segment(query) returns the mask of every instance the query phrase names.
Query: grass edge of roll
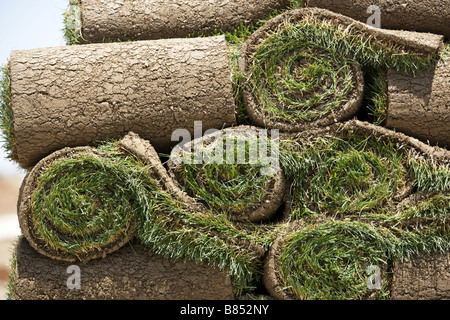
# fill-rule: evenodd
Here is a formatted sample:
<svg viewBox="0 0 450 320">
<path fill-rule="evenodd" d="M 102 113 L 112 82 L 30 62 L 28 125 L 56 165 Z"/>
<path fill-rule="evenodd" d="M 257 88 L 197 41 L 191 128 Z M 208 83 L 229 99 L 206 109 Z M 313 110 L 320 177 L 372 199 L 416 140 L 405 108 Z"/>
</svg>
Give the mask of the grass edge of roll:
<svg viewBox="0 0 450 320">
<path fill-rule="evenodd" d="M 367 107 L 369 116 L 371 116 L 373 120 L 371 122 L 378 125 L 385 126 L 387 116 L 388 104 L 388 87 L 387 83 L 388 75 L 388 71 L 384 69 L 373 69 L 368 71 L 369 76 L 367 78 L 367 93 L 365 97 L 365 104 Z M 439 53 L 437 64 L 448 61 L 450 56 L 450 42 L 444 42 L 444 48 Z"/>
<path fill-rule="evenodd" d="M 69 0 L 69 4 L 68 4 L 67 8 L 63 14 L 63 37 L 67 45 L 74 45 L 82 43 L 83 40 L 82 29 L 81 13 L 80 8 L 80 0 Z"/>
</svg>

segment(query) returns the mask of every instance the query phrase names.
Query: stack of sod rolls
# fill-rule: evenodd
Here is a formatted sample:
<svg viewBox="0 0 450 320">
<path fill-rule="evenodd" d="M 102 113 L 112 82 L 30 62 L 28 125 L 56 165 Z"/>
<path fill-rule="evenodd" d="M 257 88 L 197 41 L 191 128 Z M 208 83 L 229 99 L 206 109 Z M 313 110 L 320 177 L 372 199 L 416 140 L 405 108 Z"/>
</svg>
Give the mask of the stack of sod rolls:
<svg viewBox="0 0 450 320">
<path fill-rule="evenodd" d="M 265 261 L 263 280 L 271 295 L 279 299 L 379 299 L 414 298 L 437 299 L 448 294 L 443 280 L 437 271 L 448 267 L 449 235 L 447 221 L 449 210 L 449 150 L 437 149 L 405 135 L 369 123 L 353 120 L 342 124 L 336 124 L 326 129 L 287 135 L 281 142 L 281 162 L 287 179 L 292 181 L 289 197 L 291 218 L 272 244 Z M 407 280 L 404 274 L 410 270 L 405 264 L 419 256 L 426 262 L 414 264 L 420 266 L 412 282 L 429 281 L 421 288 L 417 286 L 405 291 Z M 367 275 L 376 270 L 377 274 L 372 278 Z M 440 260 L 441 264 L 434 266 L 430 263 Z M 440 253 L 438 260 L 431 255 Z M 427 279 L 420 277 L 421 272 Z"/>
<path fill-rule="evenodd" d="M 24 237 L 17 246 L 12 296 L 18 299 L 64 298 L 217 299 L 242 297 L 249 292 L 284 299 L 339 299 L 395 298 L 404 296 L 404 278 L 385 276 L 403 268 L 403 261 L 448 253 L 449 245 L 447 225 L 450 186 L 449 151 L 438 146 L 448 145 L 445 120 L 448 115 L 446 88 L 448 50 L 442 35 L 372 28 L 351 18 L 324 9 L 306 8 L 273 13 L 255 26 L 234 24 L 229 32 L 205 37 L 173 38 L 171 23 L 156 36 L 164 39 L 117 43 L 101 43 L 13 52 L 3 80 L 2 126 L 11 158 L 29 170 L 21 189 L 17 212 Z M 401 75 L 410 81 L 444 67 L 425 104 L 436 107 L 431 114 L 426 107 L 398 118 L 407 123 L 428 117 L 430 122 L 417 124 L 432 135 L 398 133 L 383 126 L 400 127 L 390 121 L 403 102 L 385 97 L 403 93 L 392 85 Z M 78 291 L 54 284 L 74 264 L 86 273 L 86 287 Z M 379 267 L 382 287 L 373 289 L 366 281 L 368 267 Z M 100 27 L 100 41 L 116 40 L 117 35 L 110 35 Z M 81 9 L 87 9 L 97 1 L 80 1 Z M 39 271 L 29 270 L 36 262 L 46 266 Z M 414 297 L 423 294 L 419 290 L 405 294 Z M 121 12 L 125 9 L 112 4 L 111 8 Z M 149 286 L 135 291 L 140 282 Z M 388 76 L 390 86 L 382 86 Z M 144 272 L 147 265 L 153 272 Z M 188 31 L 202 33 L 203 29 Z"/>
<path fill-rule="evenodd" d="M 22 187 L 19 206 L 19 219 L 24 235 L 30 244 L 37 252 L 54 260 L 72 263 L 85 262 L 84 266 L 94 272 L 97 267 L 89 262 L 117 251 L 128 243 L 132 237 L 146 247 L 148 251 L 176 261 L 189 261 L 211 266 L 225 273 L 227 277 L 219 276 L 217 287 L 223 289 L 208 298 L 228 296 L 230 292 L 237 294 L 247 290 L 259 276 L 261 261 L 266 243 L 270 243 L 271 233 L 260 234 L 254 226 L 245 224 L 239 225 L 235 224 L 219 211 L 212 211 L 198 203 L 178 188 L 170 178 L 151 144 L 132 132 L 119 141 L 106 143 L 94 148 L 65 148 L 43 159 L 31 170 Z M 196 290 L 195 280 L 198 276 L 180 279 L 180 286 L 193 282 L 190 293 Z M 129 256 L 124 263 L 130 266 L 138 262 Z M 167 277 L 177 279 L 176 271 L 184 268 L 179 266 Z M 147 282 L 164 276 L 148 274 Z M 256 195 L 247 200 L 251 204 L 257 200 Z M 158 290 L 148 297 L 158 299 Z M 207 291 L 199 295 L 204 298 L 213 292 Z M 123 274 L 119 274 L 117 280 L 122 279 Z M 173 292 L 168 296 L 175 297 Z"/>
<path fill-rule="evenodd" d="M 204 298 L 239 297 L 247 293 L 261 292 L 261 283 L 269 296 L 279 299 L 380 299 L 401 297 L 408 280 L 398 273 L 405 261 L 425 259 L 430 255 L 446 257 L 450 244 L 447 225 L 449 203 L 450 151 L 430 146 L 408 136 L 357 119 L 318 130 L 281 134 L 278 140 L 261 141 L 262 128 L 242 126 L 220 130 L 173 150 L 168 172 L 149 142 L 132 133 L 117 142 L 103 144 L 95 148 L 67 148 L 42 160 L 24 181 L 18 215 L 27 240 L 18 249 L 17 297 L 27 297 L 26 284 L 35 280 L 35 291 L 29 297 L 64 297 L 69 291 L 63 286 L 50 290 L 48 282 L 54 283 L 68 266 L 80 264 L 90 274 L 86 297 L 95 297 L 94 291 L 102 287 L 101 277 L 110 277 L 103 268 L 107 263 L 118 263 L 128 268 L 145 258 L 131 256 L 129 245 L 137 246 L 139 255 L 146 251 L 167 260 L 168 274 L 142 275 L 129 277 L 123 290 L 128 290 L 136 280 L 151 283 L 163 276 L 171 287 L 187 286 L 200 276 L 191 277 L 186 269 L 196 262 L 200 269 L 210 264 L 222 272 L 214 285 L 215 293 L 201 291 Z M 367 287 L 367 271 L 370 266 L 380 268 L 382 288 Z M 255 163 L 238 163 L 239 155 L 249 158 L 255 145 L 259 151 L 264 150 L 268 158 L 258 158 Z M 39 271 L 33 278 L 27 268 L 33 261 L 45 262 L 46 268 L 56 270 L 49 274 Z M 446 297 L 434 275 L 429 285 L 437 295 L 426 298 Z M 128 269 L 115 273 L 111 287 L 121 286 Z M 221 156 L 213 161 L 197 163 L 192 161 L 199 152 L 208 159 L 210 155 Z M 420 287 L 407 293 L 412 297 L 420 297 L 425 294 Z M 107 293 L 110 298 L 127 296 L 125 291 Z M 422 271 L 434 272 L 433 266 L 421 264 Z M 182 267 L 173 266 L 178 261 L 190 262 Z M 235 157 L 235 162 L 216 161 Z M 169 292 L 156 297 L 174 297 Z M 443 269 L 448 260 L 440 258 Z M 146 255 L 147 263 L 157 263 Z M 297 263 L 306 259 L 307 267 Z M 184 276 L 177 282 L 178 271 Z M 79 291 L 70 297 L 80 298 Z M 156 295 L 151 291 L 138 294 Z"/>
<path fill-rule="evenodd" d="M 433 68 L 443 47 L 442 36 L 402 31 L 380 30 L 368 27 L 352 19 L 322 9 L 298 9 L 278 15 L 252 34 L 243 45 L 239 58 L 230 56 L 237 46 L 230 47 L 225 35 L 206 37 L 58 47 L 13 52 L 7 70 L 9 100 L 5 108 L 5 122 L 9 123 L 7 145 L 13 159 L 25 168 L 30 168 L 46 155 L 65 147 L 85 146 L 109 138 L 118 139 L 132 130 L 143 138 L 150 140 L 158 152 L 167 152 L 179 141 L 173 141 L 175 131 L 180 128 L 186 129 L 193 135 L 196 122 L 201 122 L 201 132 L 214 128 L 218 129 L 236 124 L 241 108 L 237 102 L 241 98 L 251 124 L 288 131 L 300 131 L 310 128 L 325 126 L 354 117 L 361 109 L 364 99 L 364 76 L 384 70 L 395 72 L 417 72 Z M 445 104 L 432 112 L 425 108 L 421 108 L 407 117 L 433 119 L 433 129 L 442 132 L 446 131 L 446 118 L 438 117 L 448 109 Z M 402 109 L 398 103 L 386 106 L 388 111 L 373 107 L 377 115 Z M 434 97 L 446 96 L 445 85 L 435 85 Z M 448 145 L 448 135 L 436 137 L 441 145 Z M 445 69 L 438 82 L 446 83 Z M 423 99 L 434 105 L 438 103 L 424 95 Z"/>
</svg>

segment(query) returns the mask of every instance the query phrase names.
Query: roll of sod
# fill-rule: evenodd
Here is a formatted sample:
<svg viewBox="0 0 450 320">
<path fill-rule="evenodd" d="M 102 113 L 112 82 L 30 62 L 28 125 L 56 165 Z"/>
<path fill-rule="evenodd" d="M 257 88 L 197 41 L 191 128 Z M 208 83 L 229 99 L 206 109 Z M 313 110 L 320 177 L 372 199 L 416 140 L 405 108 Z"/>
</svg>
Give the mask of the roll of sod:
<svg viewBox="0 0 450 320">
<path fill-rule="evenodd" d="M 253 124 L 288 131 L 299 131 L 317 127 L 322 127 L 354 117 L 360 109 L 364 96 L 364 75 L 373 70 L 388 68 L 396 70 L 415 71 L 431 64 L 436 58 L 438 50 L 443 47 L 443 36 L 401 31 L 381 30 L 369 27 L 353 19 L 322 9 L 310 8 L 288 11 L 271 19 L 249 37 L 242 48 L 239 60 L 240 70 L 243 74 L 243 96 L 249 116 Z"/>
<path fill-rule="evenodd" d="M 117 251 L 133 238 L 146 247 L 149 251 L 170 259 L 189 261 L 217 267 L 231 276 L 234 293 L 239 294 L 250 289 L 261 276 L 262 257 L 275 232 L 269 227 L 261 230 L 250 224 L 234 224 L 224 213 L 212 212 L 205 206 L 196 202 L 176 186 L 165 169 L 151 144 L 134 133 L 130 133 L 121 140 L 103 143 L 95 148 L 91 147 L 66 148 L 54 153 L 40 161 L 25 178 L 19 199 L 18 214 L 22 233 L 34 249 L 49 258 L 76 263 L 94 260 Z"/>
<path fill-rule="evenodd" d="M 435 254 L 446 255 L 450 249 L 450 238 L 448 232 L 450 178 L 450 154 L 448 150 L 430 146 L 411 137 L 368 123 L 353 120 L 324 129 L 282 136 L 280 140 L 280 161 L 286 177 L 290 181 L 291 223 L 280 233 L 269 249 L 264 269 L 263 281 L 270 294 L 279 299 L 383 299 L 396 297 L 391 294 L 393 283 L 390 276 L 394 263 Z"/>
<path fill-rule="evenodd" d="M 450 131 L 449 127 L 450 119 L 450 96 L 449 92 L 450 76 L 450 55 L 447 55 L 432 68 L 426 70 L 415 75 L 409 73 L 394 71 L 390 71 L 387 76 L 387 95 L 388 105 L 386 113 L 386 126 L 392 128 L 433 144 L 443 147 L 450 148 Z"/>
<path fill-rule="evenodd" d="M 172 132 L 180 127 L 194 131 L 194 121 L 202 121 L 203 130 L 223 127 L 235 123 L 235 106 L 228 46 L 224 36 L 207 38 L 176 39 L 47 48 L 12 52 L 9 64 L 10 88 L 9 122 L 13 123 L 9 144 L 12 156 L 23 168 L 30 168 L 50 153 L 66 147 L 84 146 L 106 139 L 118 139 L 130 131 L 134 131 L 145 139 L 149 139 L 158 151 L 166 152 L 176 143 L 171 141 Z"/>
<path fill-rule="evenodd" d="M 295 229 L 277 239 L 269 250 L 264 271 L 264 282 L 271 295 L 280 300 L 334 300 L 341 299 L 346 300 L 364 298 L 367 290 L 366 275 L 366 270 L 369 265 L 379 265 L 381 261 L 385 260 L 385 241 L 381 232 L 366 224 L 356 222 L 330 221 L 302 228 Z"/>
<path fill-rule="evenodd" d="M 149 192 L 138 183 L 142 183 L 140 176 L 146 172 L 126 159 L 122 159 L 119 154 L 113 155 L 88 147 L 62 149 L 41 160 L 25 178 L 21 188 L 18 207 L 18 216 L 22 233 L 37 251 L 52 258 L 65 261 L 88 260 L 102 257 L 126 244 L 134 235 L 138 213 L 145 210 L 146 200 L 139 193 Z"/>
<path fill-rule="evenodd" d="M 395 1 L 373 0 L 305 0 L 305 6 L 324 8 L 350 17 L 362 22 L 372 24 L 376 22 L 374 19 L 379 19 L 381 28 L 419 31 L 445 35 L 448 38 L 450 38 L 450 27 L 448 23 L 448 18 L 450 15 L 450 8 L 447 0 L 414 1 L 406 0 Z"/>
<path fill-rule="evenodd" d="M 66 36 L 68 43 L 86 43 L 135 40 L 152 40 L 156 39 L 185 37 L 192 34 L 199 35 L 211 35 L 219 31 L 228 31 L 246 23 L 255 23 L 260 19 L 266 18 L 273 10 L 286 8 L 292 3 L 288 0 L 251 0 L 247 1 L 241 0 L 226 1 L 216 0 L 211 1 L 197 0 L 176 0 L 169 2 L 162 0 L 139 0 L 132 3 L 116 0 L 106 2 L 99 0 L 80 0 L 71 2 L 65 16 L 66 30 Z"/>
<path fill-rule="evenodd" d="M 207 265 L 171 260 L 152 253 L 139 243 L 133 243 L 125 246 L 116 252 L 101 259 L 84 263 L 73 263 L 54 260 L 39 254 L 30 246 L 25 238 L 21 237 L 16 246 L 14 256 L 15 261 L 14 265 L 11 298 L 13 300 L 229 300 L 234 299 L 230 277 L 227 273 Z"/>
<path fill-rule="evenodd" d="M 267 221 L 274 217 L 283 203 L 286 186 L 284 174 L 279 165 L 277 136 L 271 136 L 267 130 L 249 126 L 240 126 L 216 131 L 195 139 L 173 149 L 168 163 L 169 171 L 173 179 L 178 184 L 179 188 L 198 202 L 202 203 L 215 212 L 226 213 L 230 220 L 256 222 Z"/>
<path fill-rule="evenodd" d="M 280 162 L 287 180 L 293 180 L 288 197 L 292 199 L 291 208 L 291 215 L 296 218 L 322 213 L 341 218 L 359 216 L 363 213 L 372 214 L 381 208 L 391 210 L 418 188 L 422 191 L 441 192 L 449 189 L 448 174 L 448 165 L 450 154 L 448 150 L 430 146 L 416 139 L 382 127 L 353 119 L 343 124 L 337 124 L 326 129 L 309 131 L 292 135 L 283 135 L 280 144 Z"/>
</svg>

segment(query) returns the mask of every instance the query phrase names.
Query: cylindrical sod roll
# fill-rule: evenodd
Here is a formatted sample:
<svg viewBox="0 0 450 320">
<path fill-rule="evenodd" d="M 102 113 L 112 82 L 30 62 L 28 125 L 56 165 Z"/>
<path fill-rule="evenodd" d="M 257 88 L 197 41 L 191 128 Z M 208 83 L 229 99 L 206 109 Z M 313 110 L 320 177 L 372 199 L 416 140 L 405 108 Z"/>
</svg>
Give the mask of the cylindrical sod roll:
<svg viewBox="0 0 450 320">
<path fill-rule="evenodd" d="M 29 168 L 50 153 L 65 147 L 85 146 L 108 138 L 117 139 L 132 131 L 149 140 L 158 151 L 167 152 L 170 146 L 174 144 L 171 140 L 172 132 L 179 128 L 194 131 L 194 121 L 202 121 L 202 129 L 219 128 L 235 123 L 235 105 L 231 78 L 231 69 L 228 49 L 224 36 L 187 39 L 176 39 L 47 48 L 12 52 L 10 61 L 11 87 L 11 105 L 13 116 L 13 156 L 23 168 Z"/>
<path fill-rule="evenodd" d="M 32 247 L 40 253 L 53 259 L 67 261 L 82 261 L 103 257 L 107 254 L 115 251 L 133 238 L 136 227 L 138 212 L 146 207 L 146 198 L 139 198 L 148 191 L 140 185 L 139 179 L 145 171 L 137 172 L 138 167 L 125 160 L 121 163 L 120 156 L 114 156 L 91 147 L 62 148 L 41 160 L 24 179 L 20 191 L 18 205 L 18 219 L 22 233 L 27 239 Z"/>
<path fill-rule="evenodd" d="M 215 131 L 176 147 L 172 150 L 168 164 L 170 174 L 179 187 L 194 199 L 217 213 L 225 212 L 230 220 L 255 222 L 266 221 L 274 217 L 277 211 L 284 201 L 286 186 L 284 175 L 279 163 L 278 131 L 272 136 L 268 130 L 249 126 L 239 126 Z"/>
<path fill-rule="evenodd" d="M 391 298 L 391 277 L 393 264 L 416 258 L 426 258 L 431 254 L 447 254 L 450 247 L 448 231 L 450 176 L 450 152 L 445 149 L 431 146 L 407 135 L 365 122 L 352 120 L 320 129 L 295 134 L 284 134 L 280 137 L 282 154 L 281 161 L 287 179 L 294 179 L 291 188 L 291 221 L 272 244 L 266 257 L 263 278 L 267 290 L 277 299 L 382 299 Z M 446 296 L 447 292 L 441 289 L 445 282 L 440 281 L 439 285 L 427 284 L 426 288 L 439 288 L 440 292 L 433 296 Z M 402 293 L 405 277 L 398 274 L 396 284 Z M 415 289 L 410 292 L 416 297 L 425 293 Z M 439 269 L 446 266 L 445 260 L 440 264 Z M 421 279 L 435 278 L 426 276 Z"/>
<path fill-rule="evenodd" d="M 227 273 L 211 266 L 198 264 L 192 262 L 174 261 L 148 251 L 144 246 L 135 242 L 104 258 L 86 263 L 74 263 L 54 260 L 40 254 L 31 247 L 25 238 L 21 237 L 17 244 L 14 255 L 16 260 L 11 295 L 12 300 L 184 300 L 229 300 L 234 299 L 230 277 Z"/>
<path fill-rule="evenodd" d="M 325 300 L 400 299 L 425 300 L 446 299 L 450 297 L 448 286 L 449 270 L 449 252 L 442 251 L 431 254 L 422 252 L 407 259 L 393 258 L 396 244 L 404 242 L 387 228 L 377 228 L 370 224 L 353 221 L 329 221 L 307 226 L 293 223 L 286 232 L 281 233 L 269 250 L 264 269 L 263 282 L 273 297 L 280 300 L 309 300 L 320 299 Z M 408 244 L 414 246 L 413 242 Z"/>
<path fill-rule="evenodd" d="M 364 90 L 364 73 L 368 69 L 385 68 L 390 67 L 403 70 L 415 69 L 419 65 L 426 65 L 443 45 L 443 37 L 439 35 L 422 35 L 416 32 L 385 30 L 370 27 L 353 19 L 327 10 L 315 8 L 304 8 L 286 12 L 268 21 L 258 30 L 251 35 L 242 48 L 239 60 L 240 71 L 244 74 L 243 89 L 243 96 L 249 116 L 253 124 L 292 132 L 318 127 L 323 127 L 350 119 L 358 113 L 363 102 Z"/>
<path fill-rule="evenodd" d="M 141 0 L 132 2 L 116 0 L 111 1 L 91 0 L 72 1 L 67 13 L 66 24 L 77 20 L 81 23 L 75 27 L 79 28 L 78 37 L 68 41 L 75 42 L 98 42 L 136 40 L 150 40 L 155 39 L 185 37 L 191 34 L 202 35 L 210 35 L 218 31 L 229 31 L 243 23 L 253 23 L 268 16 L 272 10 L 286 8 L 290 5 L 290 0 L 236 0 L 230 1 L 214 0 L 210 1 L 198 0 Z M 66 28 L 73 28 L 73 26 L 67 24 Z"/>
<path fill-rule="evenodd" d="M 387 78 L 387 91 L 388 107 L 386 113 L 386 126 L 408 134 L 429 143 L 438 145 L 442 147 L 450 148 L 450 95 L 449 91 L 450 87 L 450 58 L 445 58 L 432 68 L 414 75 L 396 71 L 389 71 Z"/>
<path fill-rule="evenodd" d="M 427 32 L 445 35 L 448 39 L 450 36 L 450 26 L 448 22 L 450 14 L 450 8 L 448 0 L 413 1 L 409 0 L 389 1 L 379 0 L 306 0 L 306 5 L 312 7 L 317 7 L 327 9 L 353 18 L 359 21 L 364 22 L 375 23 L 378 18 L 381 28 L 405 30 L 412 30 L 422 32 Z"/>
<path fill-rule="evenodd" d="M 309 225 L 305 225 L 295 222 L 288 225 L 286 229 L 281 232 L 270 248 L 265 261 L 263 281 L 270 294 L 275 298 L 281 300 L 348 300 L 369 298 L 372 292 L 366 287 L 366 270 L 371 264 L 375 265 L 381 260 L 386 259 L 383 232 L 368 224 L 350 221 L 336 221 L 328 220 Z"/>
</svg>

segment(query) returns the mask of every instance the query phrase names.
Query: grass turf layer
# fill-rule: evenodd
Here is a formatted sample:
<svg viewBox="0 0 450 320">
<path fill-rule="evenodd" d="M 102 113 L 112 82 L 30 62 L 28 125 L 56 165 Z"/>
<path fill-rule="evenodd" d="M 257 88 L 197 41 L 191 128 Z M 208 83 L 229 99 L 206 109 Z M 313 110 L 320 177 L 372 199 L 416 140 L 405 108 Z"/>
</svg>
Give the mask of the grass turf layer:
<svg viewBox="0 0 450 320">
<path fill-rule="evenodd" d="M 249 90 L 269 118 L 294 122 L 300 120 L 313 121 L 343 105 L 347 100 L 352 88 L 352 77 L 350 71 L 344 72 L 352 62 L 360 64 L 365 74 L 373 79 L 366 102 L 369 106 L 369 112 L 374 122 L 379 123 L 386 104 L 382 100 L 383 85 L 377 78 L 383 70 L 390 69 L 413 73 L 428 67 L 438 59 L 438 54 L 419 54 L 389 40 L 375 39 L 361 30 L 349 28 L 345 29 L 338 25 L 312 17 L 306 17 L 296 22 L 286 22 L 259 42 L 248 62 L 247 82 L 250 86 Z"/>
<path fill-rule="evenodd" d="M 322 137 L 298 142 L 281 140 L 280 161 L 285 175 L 292 179 L 290 197 L 292 210 L 289 220 L 303 221 L 304 226 L 282 242 L 283 253 L 281 274 L 285 287 L 294 291 L 297 296 L 316 299 L 334 299 L 365 298 L 371 293 L 367 289 L 367 267 L 374 264 L 389 274 L 393 262 L 430 252 L 448 252 L 450 240 L 446 224 L 450 205 L 450 167 L 426 159 L 413 152 L 384 140 L 349 133 L 348 135 Z M 97 148 L 109 156 L 101 157 L 90 154 L 82 154 L 73 159 L 57 161 L 48 168 L 39 180 L 39 187 L 33 195 L 33 210 L 40 222 L 52 226 L 46 232 L 61 231 L 55 236 L 45 236 L 48 244 L 76 255 L 86 249 L 101 247 L 118 234 L 126 232 L 127 228 L 121 228 L 119 221 L 124 221 L 125 226 L 130 224 L 132 214 L 136 216 L 135 238 L 151 251 L 172 259 L 179 259 L 207 263 L 230 273 L 236 294 L 242 294 L 253 290 L 262 276 L 262 261 L 249 247 L 256 245 L 268 249 L 285 226 L 285 222 L 258 224 L 234 223 L 227 218 L 226 210 L 216 208 L 199 213 L 162 190 L 149 173 L 149 168 L 111 141 Z M 235 172 L 237 181 L 248 173 L 233 169 L 212 163 L 202 174 L 212 173 L 207 183 L 195 186 L 200 193 L 207 193 L 216 178 Z M 393 200 L 395 194 L 406 185 L 408 181 L 412 182 L 416 191 L 424 194 L 416 201 Z M 387 279 L 375 298 L 389 298 L 389 288 Z M 224 196 L 222 205 L 232 207 L 236 199 Z M 198 201 L 202 197 L 193 195 Z M 203 199 L 208 207 L 209 200 Z"/>
<path fill-rule="evenodd" d="M 185 192 L 203 203 L 212 210 L 220 214 L 224 213 L 231 217 L 241 215 L 248 210 L 252 210 L 261 203 L 268 193 L 274 175 L 269 173 L 272 156 L 271 140 L 262 141 L 255 137 L 253 139 L 234 137 L 220 137 L 205 147 L 195 147 L 192 153 L 188 153 L 191 159 L 186 159 L 179 165 L 174 168 L 176 179 Z M 195 159 L 197 154 L 202 154 L 203 160 L 199 165 Z M 260 142 L 265 142 L 265 147 L 263 151 Z"/>
<path fill-rule="evenodd" d="M 386 260 L 386 252 L 393 245 L 388 234 L 384 234 L 382 230 L 374 228 L 368 224 L 352 221 L 329 221 L 320 224 L 308 226 L 285 237 L 279 245 L 283 248 L 281 255 L 279 259 L 280 263 L 279 277 L 283 280 L 283 285 L 291 291 L 297 298 L 310 299 L 359 299 L 367 297 L 370 292 L 367 287 L 367 268 L 372 265 L 377 266 L 383 265 Z M 377 294 L 377 299 L 388 295 L 388 287 L 386 281 L 381 289 Z"/>
<path fill-rule="evenodd" d="M 448 161 L 436 161 L 405 145 L 397 143 L 388 138 L 381 138 L 369 133 L 354 132 L 346 130 L 329 135 L 320 135 L 316 136 L 305 134 L 301 139 L 293 138 L 283 139 L 280 144 L 280 162 L 287 179 L 291 181 L 290 196 L 293 200 L 291 214 L 292 218 L 301 218 L 325 213 L 331 217 L 345 218 L 351 216 L 360 218 L 369 214 L 379 213 L 383 210 L 395 212 L 395 207 L 406 197 L 413 192 L 444 193 L 450 191 L 450 167 Z"/>
<path fill-rule="evenodd" d="M 147 210 L 147 190 L 142 182 L 145 177 L 144 170 L 116 156 L 103 156 L 95 154 L 83 153 L 74 158 L 67 158 L 56 162 L 38 178 L 36 190 L 33 194 L 32 208 L 35 236 L 56 251 L 60 251 L 77 256 L 81 256 L 92 251 L 99 250 L 115 242 L 120 238 L 133 232 L 134 224 L 134 219 L 138 212 Z"/>
<path fill-rule="evenodd" d="M 1 67 L 0 72 L 0 128 L 1 136 L 3 147 L 8 158 L 8 159 L 13 161 L 16 159 L 13 151 L 14 149 L 14 126 L 13 113 L 11 101 L 11 73 L 10 69 L 9 64 Z"/>
<path fill-rule="evenodd" d="M 255 54 L 255 58 L 258 62 L 252 73 L 252 82 L 255 94 L 259 97 L 259 102 L 271 116 L 272 119 L 288 120 L 294 122 L 300 120 L 313 121 L 335 110 L 348 100 L 347 96 L 352 92 L 352 71 L 350 67 L 352 62 L 344 57 L 333 53 L 325 49 L 316 47 L 313 43 L 299 43 L 303 40 L 289 36 L 273 39 L 273 43 L 267 44 Z"/>
<path fill-rule="evenodd" d="M 380 141 L 373 137 L 350 134 L 344 134 L 343 136 L 329 137 L 320 137 L 302 141 L 285 140 L 281 155 L 281 163 L 286 176 L 293 181 L 291 187 L 292 210 L 291 215 L 296 218 L 322 213 L 326 213 L 331 216 L 341 217 L 351 215 L 359 215 L 364 212 L 374 211 L 387 204 L 407 185 L 408 177 L 408 172 L 403 162 L 402 153 L 398 153 L 394 144 Z"/>
</svg>

